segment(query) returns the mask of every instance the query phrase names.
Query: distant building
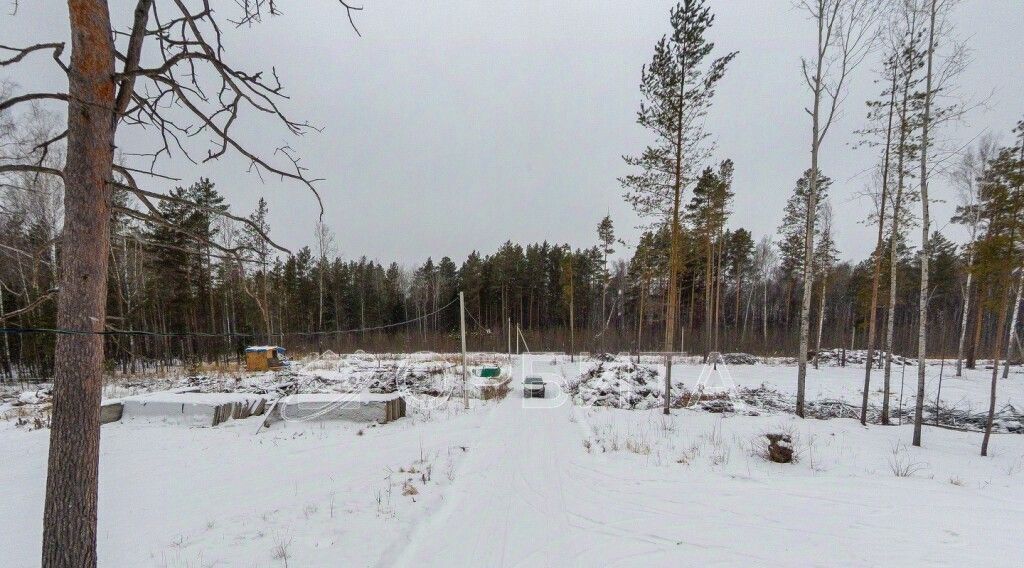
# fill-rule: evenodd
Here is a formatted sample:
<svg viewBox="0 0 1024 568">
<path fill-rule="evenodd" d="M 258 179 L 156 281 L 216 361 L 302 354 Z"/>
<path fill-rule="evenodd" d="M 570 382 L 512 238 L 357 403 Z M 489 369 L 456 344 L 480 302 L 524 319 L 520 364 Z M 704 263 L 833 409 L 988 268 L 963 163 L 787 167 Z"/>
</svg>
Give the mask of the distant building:
<svg viewBox="0 0 1024 568">
<path fill-rule="evenodd" d="M 245 349 L 246 357 L 247 370 L 252 371 L 263 371 L 275 369 L 282 367 L 286 359 L 286 350 L 278 346 L 250 346 Z"/>
</svg>

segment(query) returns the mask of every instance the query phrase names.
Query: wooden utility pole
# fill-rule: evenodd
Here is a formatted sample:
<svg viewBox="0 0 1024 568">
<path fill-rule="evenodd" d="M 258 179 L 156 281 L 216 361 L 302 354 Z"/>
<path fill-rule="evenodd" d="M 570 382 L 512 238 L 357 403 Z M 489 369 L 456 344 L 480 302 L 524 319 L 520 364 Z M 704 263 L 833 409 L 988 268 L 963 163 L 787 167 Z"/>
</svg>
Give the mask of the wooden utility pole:
<svg viewBox="0 0 1024 568">
<path fill-rule="evenodd" d="M 461 290 L 459 293 L 460 315 L 461 346 L 462 358 L 462 368 L 463 388 L 464 408 L 469 409 L 468 394 L 468 372 L 466 348 L 465 304 L 464 301 L 464 294 Z"/>
<path fill-rule="evenodd" d="M 569 306 L 570 348 L 570 361 L 574 362 L 575 352 L 574 331 L 575 327 L 574 320 L 574 260 L 571 255 L 571 250 L 568 262 L 568 284 Z"/>
<path fill-rule="evenodd" d="M 507 346 L 509 363 L 510 367 L 512 363 L 511 352 L 511 337 L 512 331 L 511 320 L 510 316 L 507 321 Z"/>
</svg>

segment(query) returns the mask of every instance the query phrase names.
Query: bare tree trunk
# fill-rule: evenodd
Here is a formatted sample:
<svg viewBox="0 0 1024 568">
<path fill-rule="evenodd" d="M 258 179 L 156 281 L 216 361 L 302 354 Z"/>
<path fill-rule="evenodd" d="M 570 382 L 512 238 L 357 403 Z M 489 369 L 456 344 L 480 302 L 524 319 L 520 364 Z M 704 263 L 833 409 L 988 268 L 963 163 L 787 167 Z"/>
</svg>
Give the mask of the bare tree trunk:
<svg viewBox="0 0 1024 568">
<path fill-rule="evenodd" d="M 1008 378 L 1010 363 L 1010 358 L 1012 357 L 1014 341 L 1017 335 L 1016 330 L 1022 293 L 1024 286 L 1024 269 L 1018 277 L 1018 285 L 1016 291 L 1006 348 L 1006 355 L 1002 375 L 1004 379 Z"/>
<path fill-rule="evenodd" d="M 987 420 L 980 455 L 987 456 L 990 437 L 994 422 L 994 418 L 999 368 L 999 360 L 1001 355 L 1003 332 L 1008 309 L 1010 278 L 1008 272 L 1004 279 L 1004 285 L 1001 293 L 1003 297 L 1001 302 L 993 350 L 993 363 L 991 379 L 989 407 Z"/>
<path fill-rule="evenodd" d="M 987 292 L 983 281 L 979 281 L 977 288 L 977 300 L 975 303 L 977 307 L 974 320 L 974 327 L 972 341 L 967 353 L 965 365 L 966 369 L 976 369 L 977 355 L 980 349 L 980 344 L 985 316 L 984 308 L 982 301 Z"/>
<path fill-rule="evenodd" d="M 43 568 L 95 566 L 101 395 L 104 348 L 102 335 L 106 314 L 108 257 L 115 116 L 114 52 L 108 8 L 106 0 L 69 0 L 72 48 L 69 73 L 67 153 L 64 174 L 64 224 L 56 327 L 83 332 L 57 335 L 54 364 L 54 400 L 50 438 L 43 523 L 42 562 Z"/>
<path fill-rule="evenodd" d="M 825 2 L 818 2 L 819 10 L 817 18 L 817 55 L 815 59 L 815 73 L 813 79 L 809 81 L 813 95 L 813 104 L 810 112 L 812 119 L 811 165 L 805 216 L 804 241 L 803 286 L 800 320 L 796 406 L 795 410 L 798 417 L 804 418 L 807 365 L 807 353 L 809 345 L 811 299 L 813 287 L 814 230 L 817 207 L 819 172 L 818 164 L 820 147 L 822 139 L 820 122 L 821 118 L 821 105 L 824 86 L 824 61 L 829 42 L 828 34 L 831 30 L 826 28 Z"/>
<path fill-rule="evenodd" d="M 818 115 L 816 109 L 813 116 L 814 128 L 814 142 L 812 146 L 812 163 L 806 214 L 803 280 L 803 291 L 801 305 L 796 409 L 796 413 L 799 417 L 804 418 L 804 410 L 806 386 L 807 360 L 809 345 L 811 300 L 813 285 L 813 273 L 814 231 L 815 213 L 817 206 L 818 168 Z M 818 96 L 815 96 L 815 108 L 818 108 Z"/>
<path fill-rule="evenodd" d="M 818 201 L 820 169 L 819 156 L 822 143 L 832 124 L 842 100 L 846 81 L 867 52 L 873 37 L 869 30 L 877 13 L 875 4 L 843 0 L 814 0 L 800 3 L 801 7 L 809 12 L 817 27 L 816 53 L 813 62 L 802 58 L 802 69 L 805 81 L 813 96 L 811 108 L 805 109 L 812 118 L 811 161 L 806 216 L 802 303 L 799 342 L 796 414 L 803 418 L 806 392 L 807 354 L 809 344 L 811 301 L 813 286 L 814 232 Z"/>
<path fill-rule="evenodd" d="M 767 310 L 768 302 L 768 279 L 765 278 L 763 287 L 762 310 L 762 338 L 764 343 L 767 344 L 767 324 L 768 308 Z"/>
<path fill-rule="evenodd" d="M 569 292 L 570 296 L 569 309 L 570 343 L 570 360 L 573 362 L 576 354 L 574 336 L 575 327 L 574 312 L 574 277 L 572 267 L 572 263 L 570 263 L 570 275 Z"/>
<path fill-rule="evenodd" d="M 889 247 L 890 258 L 889 275 L 889 294 L 887 314 L 887 324 L 884 348 L 885 354 L 883 385 L 883 395 L 882 408 L 880 420 L 883 425 L 889 425 L 891 373 L 891 368 L 895 319 L 897 267 L 896 236 L 898 229 L 898 222 L 900 211 L 900 202 L 902 198 L 902 180 L 897 189 L 897 194 L 894 206 L 894 212 Z"/>
<path fill-rule="evenodd" d="M 704 302 L 704 316 L 705 350 L 704 354 L 706 358 L 710 352 L 714 350 L 712 345 L 713 337 L 713 332 L 714 286 L 713 280 L 714 276 L 714 246 L 709 232 L 707 236 L 706 247 L 706 254 Z"/>
<path fill-rule="evenodd" d="M 642 341 L 643 321 L 645 297 L 647 294 L 648 287 L 646 279 L 642 277 L 640 282 L 644 283 L 640 292 L 639 305 L 637 324 L 637 343 L 638 363 L 639 361 L 639 355 L 642 350 Z"/>
<path fill-rule="evenodd" d="M 883 238 L 886 204 L 888 188 L 893 116 L 894 116 L 898 65 L 894 60 L 892 80 L 890 91 L 890 99 L 883 165 L 881 198 L 879 204 L 879 213 L 874 265 L 873 269 L 868 334 L 867 355 L 865 365 L 865 377 L 862 397 L 861 418 L 861 424 L 866 425 L 868 403 L 876 337 L 876 330 L 880 275 L 881 271 L 883 250 Z"/>
<path fill-rule="evenodd" d="M 819 369 L 819 356 L 821 348 L 821 343 L 824 318 L 826 303 L 826 285 L 827 279 L 825 274 L 822 275 L 820 303 L 818 322 L 814 363 L 814 368 Z"/>
<path fill-rule="evenodd" d="M 10 378 L 13 374 L 11 368 L 11 358 L 9 340 L 8 334 L 3 334 L 3 348 L 4 358 L 2 362 L 2 371 L 5 378 Z M 0 282 L 0 322 L 3 322 L 6 314 L 3 298 L 4 291 L 2 282 Z"/>
<path fill-rule="evenodd" d="M 715 290 L 714 313 L 714 351 L 719 352 L 719 336 L 722 319 L 721 315 L 723 310 L 721 299 L 722 275 L 722 259 L 724 255 L 721 233 L 720 232 L 718 240 L 718 249 L 715 273 Z"/>
<path fill-rule="evenodd" d="M 965 342 L 969 318 L 970 298 L 973 273 L 970 271 L 973 263 L 973 238 L 972 240 L 972 251 L 969 255 L 966 265 L 968 269 L 967 277 L 964 289 L 963 305 L 961 319 L 961 326 L 958 343 L 956 367 L 956 376 L 961 378 L 963 363 Z"/>
<path fill-rule="evenodd" d="M 743 320 L 740 338 L 741 343 L 745 344 L 749 318 L 750 316 L 752 302 L 752 298 L 756 290 L 755 285 L 752 280 L 750 288 L 747 292 L 747 297 L 744 303 L 743 314 Z"/>
<path fill-rule="evenodd" d="M 937 0 L 931 0 L 929 34 L 929 41 L 927 53 L 927 68 L 921 143 L 920 168 L 920 195 L 922 207 L 921 225 L 922 229 L 921 270 L 919 297 L 918 358 L 918 379 L 913 438 L 913 446 L 921 446 L 925 389 L 925 377 L 927 348 L 928 292 L 930 245 L 929 228 L 928 166 L 929 132 L 931 115 L 933 72 L 933 57 L 935 45 L 935 29 L 937 10 Z"/>
<path fill-rule="evenodd" d="M 889 265 L 890 276 L 889 289 L 888 316 L 885 343 L 885 360 L 882 411 L 880 420 L 883 425 L 890 424 L 890 402 L 891 368 L 895 322 L 896 290 L 898 267 L 897 245 L 900 228 L 900 219 L 906 176 L 906 166 L 908 128 L 908 106 L 910 98 L 910 75 L 905 73 L 900 106 L 900 132 L 897 147 L 897 184 L 893 207 L 893 213 L 890 230 L 889 253 L 890 258 Z"/>
</svg>

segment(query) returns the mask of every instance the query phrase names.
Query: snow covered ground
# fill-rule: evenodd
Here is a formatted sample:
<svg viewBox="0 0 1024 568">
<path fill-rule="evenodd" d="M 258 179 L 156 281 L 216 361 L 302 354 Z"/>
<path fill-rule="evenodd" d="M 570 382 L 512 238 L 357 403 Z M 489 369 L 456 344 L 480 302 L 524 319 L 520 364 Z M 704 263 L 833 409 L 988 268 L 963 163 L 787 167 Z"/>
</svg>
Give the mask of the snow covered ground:
<svg viewBox="0 0 1024 568">
<path fill-rule="evenodd" d="M 230 421 L 212 429 L 136 421 L 104 425 L 101 446 L 99 553 L 101 566 L 633 566 L 673 566 L 706 563 L 727 566 L 861 566 L 867 564 L 1021 566 L 1024 552 L 1024 435 L 995 434 L 987 458 L 978 457 L 981 434 L 926 427 L 923 448 L 910 447 L 910 426 L 864 427 L 850 419 L 802 420 L 785 413 L 763 412 L 756 416 L 678 409 L 667 419 L 656 409 L 629 410 L 573 404 L 556 386 L 575 381 L 598 362 L 571 363 L 562 356 L 544 355 L 516 362 L 516 382 L 525 371 L 552 381 L 547 400 L 524 399 L 516 387 L 504 401 L 472 400 L 468 411 L 457 398 L 427 407 L 410 405 L 410 417 L 380 426 L 342 422 L 283 423 L 258 431 L 262 417 Z M 0 445 L 11 458 L 0 461 L 1 566 L 37 566 L 48 432 L 0 422 Z M 823 367 L 808 373 L 808 398 L 860 401 L 863 367 Z M 795 367 L 781 364 L 727 365 L 728 376 L 739 388 L 765 385 L 787 396 L 794 391 Z M 978 369 L 957 380 L 945 366 L 942 391 L 943 403 L 980 410 L 987 405 L 989 371 Z M 760 456 L 766 431 L 791 434 L 798 462 L 776 465 Z M 1014 372 L 1000 383 L 999 405 L 1024 402 L 1024 375 Z M 704 368 L 697 361 L 675 364 L 672 377 L 693 391 Z M 904 406 L 912 405 L 916 367 L 907 367 Z M 935 397 L 939 366 L 929 365 L 928 397 Z M 880 400 L 881 373 L 873 379 L 872 401 Z M 893 390 L 897 404 L 901 367 L 895 368 Z M 664 369 L 652 364 L 656 386 Z"/>
</svg>

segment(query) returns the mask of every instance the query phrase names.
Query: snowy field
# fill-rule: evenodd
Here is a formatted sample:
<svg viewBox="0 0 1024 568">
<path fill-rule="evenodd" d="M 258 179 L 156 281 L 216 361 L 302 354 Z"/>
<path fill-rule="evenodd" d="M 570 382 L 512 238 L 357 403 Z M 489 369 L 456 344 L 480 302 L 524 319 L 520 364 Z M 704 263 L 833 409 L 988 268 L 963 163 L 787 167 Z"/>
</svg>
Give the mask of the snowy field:
<svg viewBox="0 0 1024 568">
<path fill-rule="evenodd" d="M 501 401 L 472 398 L 466 411 L 460 397 L 429 396 L 430 405 L 410 404 L 408 417 L 383 425 L 337 421 L 287 422 L 260 429 L 263 417 L 231 420 L 213 428 L 135 419 L 102 426 L 99 541 L 100 566 L 670 566 L 705 564 L 728 566 L 856 566 L 886 564 L 913 566 L 1021 566 L 1024 554 L 1024 436 L 1008 432 L 1012 419 L 992 439 L 989 458 L 978 457 L 981 433 L 927 426 L 923 448 L 910 447 L 911 426 L 862 426 L 852 419 L 801 420 L 788 413 L 740 405 L 733 412 L 713 413 L 696 406 L 676 409 L 668 418 L 646 401 L 658 399 L 663 367 L 653 360 L 641 362 L 653 385 L 631 385 L 633 408 L 594 406 L 593 392 L 606 394 L 625 358 L 603 363 L 588 359 L 572 363 L 565 356 L 541 355 L 514 361 L 512 393 Z M 7 402 L 2 409 L 10 419 L 0 423 L 0 444 L 9 458 L 0 462 L 0 530 L 4 534 L 0 566 L 38 566 L 48 430 L 16 425 L 15 412 L 32 405 Z M 695 359 L 673 365 L 677 388 L 696 392 L 703 373 L 709 393 L 729 386 L 773 392 L 781 401 L 794 393 L 796 368 L 783 361 L 723 367 L 725 374 L 710 373 Z M 343 357 L 297 374 L 306 391 L 334 392 L 339 383 L 365 390 L 390 390 L 363 362 Z M 864 368 L 826 366 L 808 373 L 808 400 L 860 401 Z M 955 379 L 949 363 L 943 368 L 942 407 L 982 412 L 987 406 L 990 371 L 980 368 Z M 247 392 L 273 398 L 277 385 L 297 379 L 266 374 L 234 379 L 169 380 L 158 389 Z M 762 457 L 764 433 L 789 433 L 798 460 L 790 464 L 771 463 Z M 999 406 L 1024 407 L 1024 375 L 1016 367 L 1000 385 Z M 445 362 L 417 361 L 408 388 L 420 393 L 444 387 L 428 369 Z M 524 370 L 549 380 L 547 399 L 523 399 L 519 386 Z M 912 409 L 917 367 L 907 366 L 903 406 Z M 928 398 L 935 400 L 940 364 L 928 365 Z M 145 386 L 112 387 L 109 398 L 137 394 Z M 897 407 L 902 367 L 893 370 L 893 405 Z M 880 403 L 881 372 L 872 381 L 871 404 Z M 480 355 L 474 362 L 501 361 L 500 357 Z"/>
</svg>

